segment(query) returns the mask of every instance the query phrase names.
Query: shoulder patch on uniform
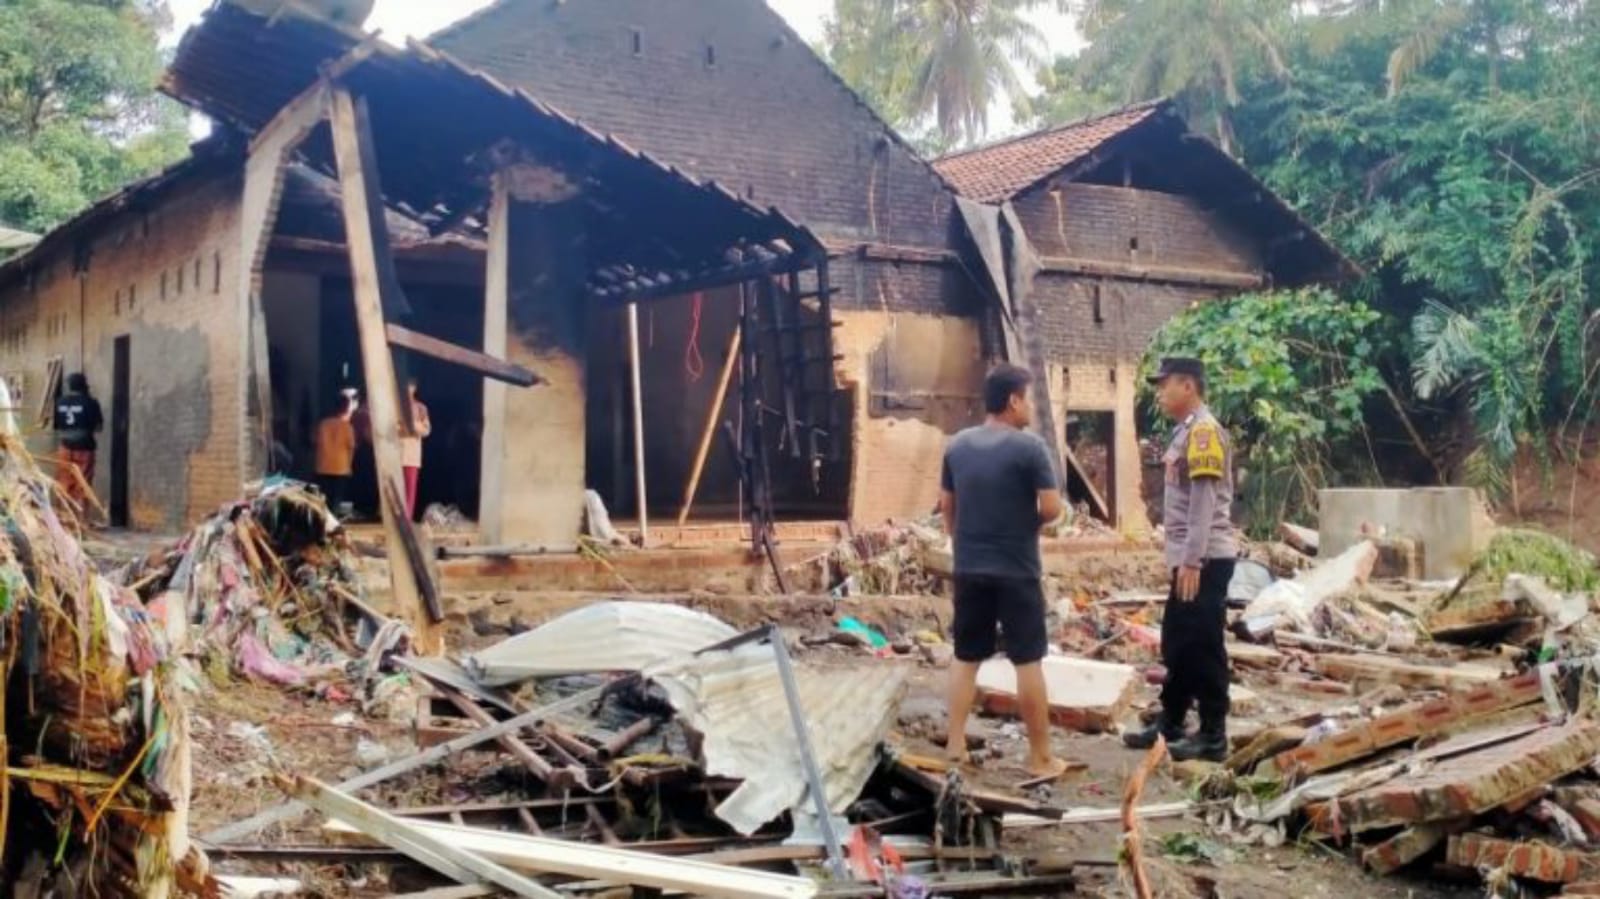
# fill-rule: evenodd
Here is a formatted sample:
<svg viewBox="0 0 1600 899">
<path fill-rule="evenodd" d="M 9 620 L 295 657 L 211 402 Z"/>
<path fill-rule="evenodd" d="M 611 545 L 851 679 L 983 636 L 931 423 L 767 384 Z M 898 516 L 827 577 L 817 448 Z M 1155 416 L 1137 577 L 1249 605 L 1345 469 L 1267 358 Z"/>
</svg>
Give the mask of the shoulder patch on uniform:
<svg viewBox="0 0 1600 899">
<path fill-rule="evenodd" d="M 1225 450 L 1218 426 L 1214 421 L 1202 421 L 1196 423 L 1189 432 L 1186 449 L 1186 459 L 1190 478 L 1212 478 L 1219 479 L 1224 476 L 1225 460 Z"/>
</svg>

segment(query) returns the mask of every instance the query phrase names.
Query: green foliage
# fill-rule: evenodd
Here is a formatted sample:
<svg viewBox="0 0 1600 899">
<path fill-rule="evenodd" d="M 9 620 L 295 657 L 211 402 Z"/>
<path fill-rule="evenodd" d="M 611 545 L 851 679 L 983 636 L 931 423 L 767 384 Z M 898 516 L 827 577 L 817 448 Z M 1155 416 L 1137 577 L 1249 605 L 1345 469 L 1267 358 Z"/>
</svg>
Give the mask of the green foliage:
<svg viewBox="0 0 1600 899">
<path fill-rule="evenodd" d="M 1167 324 L 1154 340 L 1144 364 L 1152 372 L 1163 355 L 1199 357 L 1208 367 L 1207 403 L 1233 436 L 1236 456 L 1251 475 L 1242 482 L 1248 523 L 1271 528 L 1289 509 L 1313 503 L 1315 490 L 1326 484 L 1331 449 L 1362 435 L 1366 400 L 1384 390 L 1384 382 L 1376 366 L 1378 313 L 1362 303 L 1346 301 L 1324 289 L 1257 293 L 1198 304 Z"/>
<path fill-rule="evenodd" d="M 979 140 L 987 133 L 990 112 L 1001 99 L 1026 105 L 1029 100 L 1022 73 L 1045 67 L 1044 38 L 1027 14 L 1045 0 L 833 0 L 833 12 L 826 25 L 823 51 L 837 70 L 888 122 L 934 153 Z"/>
<path fill-rule="evenodd" d="M 0 223 L 32 231 L 45 231 L 98 197 L 181 156 L 186 140 L 184 115 L 177 105 L 156 95 L 154 88 L 164 63 L 158 48 L 158 32 L 167 23 L 164 4 L 139 0 L 0 0 Z"/>
<path fill-rule="evenodd" d="M 1507 575 L 1517 573 L 1543 578 L 1551 587 L 1564 592 L 1593 592 L 1600 584 L 1600 572 L 1594 556 L 1557 537 L 1537 531 L 1514 529 L 1501 529 L 1495 534 L 1486 550 L 1477 562 L 1480 582 L 1499 585 L 1504 582 Z"/>
</svg>

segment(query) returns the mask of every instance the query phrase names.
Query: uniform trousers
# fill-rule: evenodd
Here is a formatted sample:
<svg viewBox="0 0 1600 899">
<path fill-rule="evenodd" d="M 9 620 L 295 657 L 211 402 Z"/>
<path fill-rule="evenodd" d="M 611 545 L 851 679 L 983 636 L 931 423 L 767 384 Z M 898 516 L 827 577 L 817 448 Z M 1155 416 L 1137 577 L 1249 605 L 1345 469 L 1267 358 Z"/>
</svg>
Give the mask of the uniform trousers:
<svg viewBox="0 0 1600 899">
<path fill-rule="evenodd" d="M 1235 565 L 1235 559 L 1211 559 L 1203 562 L 1197 596 L 1191 601 L 1180 601 L 1177 592 L 1177 569 L 1173 570 L 1171 586 L 1161 628 L 1161 653 L 1166 675 L 1161 694 L 1163 714 L 1170 722 L 1181 723 L 1191 707 L 1197 703 L 1203 730 L 1222 731 L 1229 707 L 1229 665 L 1225 646 L 1226 600 Z"/>
</svg>

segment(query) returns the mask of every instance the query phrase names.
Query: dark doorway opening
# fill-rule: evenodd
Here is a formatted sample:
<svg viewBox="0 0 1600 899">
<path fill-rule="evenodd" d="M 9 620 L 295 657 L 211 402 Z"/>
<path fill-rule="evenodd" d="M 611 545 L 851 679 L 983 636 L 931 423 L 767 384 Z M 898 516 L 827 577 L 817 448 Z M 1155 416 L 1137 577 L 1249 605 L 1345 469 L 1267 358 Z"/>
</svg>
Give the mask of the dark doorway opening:
<svg viewBox="0 0 1600 899">
<path fill-rule="evenodd" d="M 275 438 L 294 459 L 290 472 L 304 480 L 314 477 L 315 448 L 312 441 L 317 421 L 332 412 L 342 389 L 356 387 L 365 405 L 370 391 L 364 381 L 349 278 L 339 275 L 313 276 L 269 270 L 265 303 L 273 363 Z M 419 399 L 428 406 L 433 433 L 424 442 L 416 518 L 432 505 L 452 506 L 468 519 L 476 518 L 479 507 L 483 382 L 476 372 L 409 353 L 404 359 L 405 372 L 419 379 Z M 414 313 L 406 326 L 461 346 L 483 345 L 483 297 L 481 284 L 417 280 L 404 283 L 406 298 Z M 378 512 L 375 467 L 370 444 L 363 441 L 357 451 L 351 497 L 359 516 L 376 518 Z"/>
<path fill-rule="evenodd" d="M 1075 506 L 1086 505 L 1093 509 L 1090 487 L 1104 501 L 1108 510 L 1116 510 L 1115 453 L 1115 414 L 1110 412 L 1073 412 L 1068 415 L 1065 427 L 1067 445 L 1078 462 L 1078 470 L 1069 470 L 1067 496 Z"/>
<path fill-rule="evenodd" d="M 131 340 L 128 335 L 116 337 L 113 346 L 113 371 L 111 424 L 109 516 L 112 527 L 127 527 L 129 523 L 129 444 L 131 393 Z"/>
</svg>

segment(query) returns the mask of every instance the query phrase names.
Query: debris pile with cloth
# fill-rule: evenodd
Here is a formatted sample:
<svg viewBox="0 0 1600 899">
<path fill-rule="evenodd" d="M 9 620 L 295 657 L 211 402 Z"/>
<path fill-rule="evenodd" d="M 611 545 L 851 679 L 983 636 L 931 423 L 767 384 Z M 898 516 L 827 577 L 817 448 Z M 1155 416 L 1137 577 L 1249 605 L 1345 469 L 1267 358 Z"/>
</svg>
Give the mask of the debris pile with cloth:
<svg viewBox="0 0 1600 899">
<path fill-rule="evenodd" d="M 182 671 L 168 637 L 185 619 L 181 596 L 146 608 L 132 592 L 100 575 L 82 548 L 65 504 L 56 504 L 52 481 L 39 470 L 18 437 L 0 434 L 0 636 L 5 644 L 0 667 L 9 701 L 0 722 L 0 745 L 6 746 L 7 792 L 0 833 L 9 866 L 0 875 L 5 895 L 111 895 L 153 897 L 211 893 L 206 859 L 190 841 L 187 830 L 191 779 L 189 722 Z"/>
<path fill-rule="evenodd" d="M 315 487 L 292 480 L 272 478 L 247 498 L 225 505 L 132 579 L 152 605 L 174 604 L 188 611 L 173 641 L 197 657 L 214 681 L 236 676 L 287 688 L 302 689 L 337 702 L 358 695 L 372 713 L 409 707 L 416 697 L 407 695 L 406 674 L 385 675 L 386 658 L 407 649 L 410 636 L 402 624 L 370 610 L 345 531 Z"/>
<path fill-rule="evenodd" d="M 877 660 L 849 667 L 792 659 L 786 637 L 772 625 L 741 633 L 709 614 L 665 603 L 614 601 L 587 605 L 499 643 L 454 660 L 398 658 L 429 687 L 428 709 L 416 732 L 420 750 L 333 785 L 299 775 L 279 781 L 291 798 L 323 814 L 328 842 L 281 849 L 247 842 L 258 831 L 297 818 L 304 806 L 280 805 L 203 836 L 220 855 L 263 855 L 290 861 L 347 852 L 396 852 L 459 884 L 489 883 L 518 896 L 547 896 L 551 889 L 596 882 L 716 896 L 812 896 L 825 887 L 875 885 L 880 894 L 922 896 L 949 890 L 994 893 L 1069 890 L 1075 879 L 1070 865 L 1041 871 L 1036 851 L 1007 852 L 989 842 L 1007 811 L 1054 820 L 1064 812 L 1021 797 L 996 797 L 968 787 L 960 770 L 933 760 L 906 758 L 891 741 L 910 666 Z M 503 753 L 501 769 L 473 780 L 476 799 L 436 806 L 385 808 L 358 792 L 451 760 L 468 750 L 493 745 Z M 366 793 L 393 801 L 403 790 Z"/>
</svg>

